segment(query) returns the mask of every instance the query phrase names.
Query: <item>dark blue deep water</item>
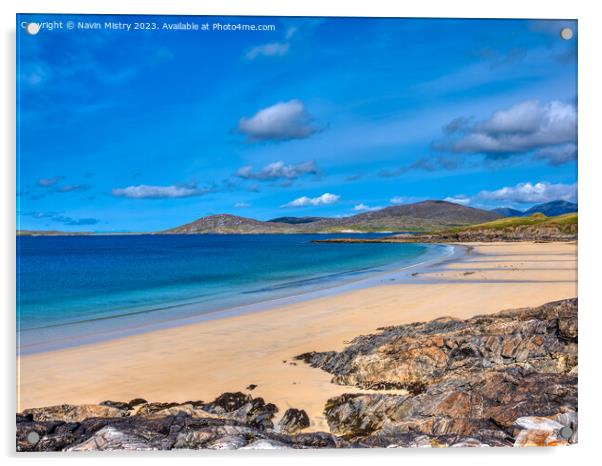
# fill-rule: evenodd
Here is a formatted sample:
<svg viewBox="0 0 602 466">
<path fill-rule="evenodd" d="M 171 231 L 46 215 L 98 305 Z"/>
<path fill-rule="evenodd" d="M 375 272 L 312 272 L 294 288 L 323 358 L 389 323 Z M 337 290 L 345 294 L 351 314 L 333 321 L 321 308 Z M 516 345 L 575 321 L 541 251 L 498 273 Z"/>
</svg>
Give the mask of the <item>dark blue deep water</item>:
<svg viewBox="0 0 602 466">
<path fill-rule="evenodd" d="M 150 322 L 171 320 L 303 293 L 335 286 L 387 268 L 418 263 L 435 250 L 433 246 L 409 244 L 317 244 L 310 241 L 338 235 L 125 235 L 116 236 L 17 237 L 17 314 L 22 346 L 39 344 L 42 339 L 55 340 L 81 332 L 103 331 L 126 326 L 140 326 Z"/>
</svg>

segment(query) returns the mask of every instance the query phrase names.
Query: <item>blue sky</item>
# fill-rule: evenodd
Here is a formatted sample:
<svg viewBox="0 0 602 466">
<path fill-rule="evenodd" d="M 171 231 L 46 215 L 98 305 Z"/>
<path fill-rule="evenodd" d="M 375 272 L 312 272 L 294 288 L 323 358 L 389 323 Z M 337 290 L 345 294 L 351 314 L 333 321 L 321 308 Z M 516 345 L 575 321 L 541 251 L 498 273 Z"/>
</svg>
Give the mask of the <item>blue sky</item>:
<svg viewBox="0 0 602 466">
<path fill-rule="evenodd" d="M 523 209 L 555 198 L 576 201 L 577 151 L 577 24 L 573 21 L 300 18 L 256 18 L 22 15 L 17 18 L 18 54 L 18 228 L 76 231 L 153 231 L 173 227 L 210 214 L 227 213 L 266 220 L 278 216 L 343 216 L 395 204 L 438 198 L 482 208 L 508 206 Z M 158 30 L 75 30 L 45 28 L 44 22 L 155 22 Z M 162 30 L 163 24 L 186 22 L 209 23 L 209 31 Z M 212 30 L 215 24 L 275 25 L 270 31 Z M 39 34 L 29 36 L 21 26 L 34 21 L 43 25 Z M 558 31 L 565 26 L 575 31 L 572 40 L 562 40 Z"/>
</svg>

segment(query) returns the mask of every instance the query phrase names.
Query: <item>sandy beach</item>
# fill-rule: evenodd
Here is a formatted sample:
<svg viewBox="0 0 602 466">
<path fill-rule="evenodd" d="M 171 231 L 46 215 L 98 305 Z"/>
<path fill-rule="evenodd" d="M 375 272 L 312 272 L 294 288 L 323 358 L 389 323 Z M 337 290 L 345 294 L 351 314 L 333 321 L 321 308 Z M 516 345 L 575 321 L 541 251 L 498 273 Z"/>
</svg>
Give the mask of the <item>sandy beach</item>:
<svg viewBox="0 0 602 466">
<path fill-rule="evenodd" d="M 298 303 L 271 310 L 155 331 L 73 348 L 23 356 L 18 362 L 18 412 L 25 408 L 67 403 L 97 403 L 104 400 L 127 400 L 138 397 L 153 401 L 211 400 L 225 391 L 245 391 L 249 384 L 258 385 L 251 393 L 276 404 L 282 413 L 289 407 L 304 409 L 311 418 L 311 430 L 328 430 L 322 411 L 327 399 L 342 393 L 357 392 L 357 388 L 330 384 L 331 375 L 293 360 L 294 356 L 310 351 L 341 350 L 353 337 L 374 332 L 378 327 L 428 320 L 443 316 L 464 318 L 511 308 L 540 305 L 547 302 L 577 296 L 577 244 L 570 243 L 474 243 L 469 254 L 459 260 L 434 267 L 415 277 L 416 283 L 388 284 Z"/>
</svg>

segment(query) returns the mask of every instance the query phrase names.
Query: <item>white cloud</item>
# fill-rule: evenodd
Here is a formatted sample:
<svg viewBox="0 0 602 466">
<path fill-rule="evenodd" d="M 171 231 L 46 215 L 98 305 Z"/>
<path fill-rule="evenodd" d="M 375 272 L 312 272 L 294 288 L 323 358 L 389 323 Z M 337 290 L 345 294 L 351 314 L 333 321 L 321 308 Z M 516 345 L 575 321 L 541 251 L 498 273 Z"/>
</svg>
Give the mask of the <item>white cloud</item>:
<svg viewBox="0 0 602 466">
<path fill-rule="evenodd" d="M 296 199 L 282 206 L 283 207 L 296 207 L 317 206 L 334 204 L 338 202 L 341 196 L 329 193 L 325 193 L 320 196 L 312 198 L 305 196 Z"/>
<path fill-rule="evenodd" d="M 379 206 L 373 207 L 371 207 L 363 203 L 362 203 L 355 205 L 353 210 L 356 211 L 361 212 L 365 212 L 374 211 L 382 209 L 383 208 Z"/>
<path fill-rule="evenodd" d="M 546 112 L 551 109 L 545 108 L 537 101 L 526 101 L 505 109 L 496 111 L 490 118 L 477 126 L 482 130 L 488 133 L 531 133 L 539 130 L 542 121 L 546 116 Z M 555 105 L 560 104 L 557 102 L 553 102 L 548 105 Z"/>
<path fill-rule="evenodd" d="M 247 208 L 251 207 L 251 204 L 244 202 L 238 202 L 234 204 L 235 209 L 236 208 Z"/>
<path fill-rule="evenodd" d="M 504 187 L 500 189 L 492 191 L 481 191 L 477 196 L 479 199 L 491 201 L 506 201 L 520 203 L 541 203 L 556 200 L 562 200 L 575 202 L 577 198 L 577 184 L 563 184 L 561 183 L 555 184 L 544 182 L 539 182 L 534 184 L 528 182 L 524 183 L 520 183 L 512 187 Z"/>
<path fill-rule="evenodd" d="M 512 155 L 536 152 L 537 157 L 547 159 L 550 164 L 564 163 L 576 159 L 577 117 L 577 110 L 573 104 L 559 101 L 552 101 L 544 103 L 537 101 L 524 101 L 509 108 L 496 111 L 486 120 L 474 123 L 464 117 L 455 118 L 445 129 L 450 137 L 446 141 L 435 144 L 436 148 L 464 154 L 483 154 L 492 158 L 506 157 Z"/>
<path fill-rule="evenodd" d="M 297 26 L 291 26 L 287 29 L 284 37 L 285 41 L 279 42 L 274 42 L 262 44 L 253 47 L 246 53 L 245 58 L 248 60 L 254 60 L 259 57 L 279 57 L 287 55 L 291 46 L 290 40 L 296 35 L 299 29 Z"/>
<path fill-rule="evenodd" d="M 282 179 L 289 180 L 293 180 L 304 174 L 318 174 L 318 170 L 315 161 L 310 161 L 304 162 L 297 164 L 290 164 L 286 165 L 283 161 L 279 161 L 268 164 L 260 170 L 254 171 L 251 165 L 245 166 L 239 169 L 235 175 L 240 178 L 264 181 L 272 181 Z"/>
<path fill-rule="evenodd" d="M 198 189 L 196 185 L 179 185 L 163 186 L 142 185 L 130 186 L 124 188 L 112 189 L 113 196 L 118 197 L 124 197 L 134 199 L 153 199 L 176 198 L 180 198 L 196 196 L 204 194 L 209 191 L 205 189 Z"/>
<path fill-rule="evenodd" d="M 252 47 L 245 56 L 249 60 L 253 60 L 261 56 L 269 57 L 282 56 L 286 55 L 290 48 L 290 44 L 286 42 L 274 42 L 272 43 L 268 43 Z"/>
<path fill-rule="evenodd" d="M 457 195 L 459 196 L 447 197 L 443 200 L 445 201 L 462 205 L 466 205 L 470 204 L 471 200 L 471 199 L 463 195 Z"/>
<path fill-rule="evenodd" d="M 295 99 L 285 102 L 279 102 L 271 106 L 261 110 L 251 117 L 244 117 L 239 120 L 238 128 L 239 132 L 246 135 L 248 141 L 281 141 L 295 139 L 305 139 L 319 130 L 312 123 L 312 117 L 308 114 L 302 101 Z"/>
<path fill-rule="evenodd" d="M 399 205 L 413 203 L 423 200 L 424 199 L 412 196 L 395 196 L 389 200 L 390 204 L 395 205 Z"/>
</svg>

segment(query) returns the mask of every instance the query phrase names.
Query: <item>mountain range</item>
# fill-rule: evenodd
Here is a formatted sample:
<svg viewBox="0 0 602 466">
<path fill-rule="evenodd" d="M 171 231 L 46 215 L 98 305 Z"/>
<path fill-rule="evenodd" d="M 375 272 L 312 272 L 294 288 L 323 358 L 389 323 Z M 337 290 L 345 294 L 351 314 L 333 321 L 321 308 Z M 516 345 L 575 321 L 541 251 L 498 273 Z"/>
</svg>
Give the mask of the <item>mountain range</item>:
<svg viewBox="0 0 602 466">
<path fill-rule="evenodd" d="M 577 204 L 559 200 L 537 205 L 523 211 L 510 208 L 499 208 L 491 210 L 484 210 L 439 200 L 428 200 L 411 204 L 398 205 L 345 217 L 283 216 L 264 221 L 227 214 L 221 214 L 206 216 L 189 223 L 156 233 L 163 234 L 203 234 L 218 233 L 249 234 L 272 233 L 337 233 L 384 232 L 429 232 L 457 227 L 469 226 L 509 217 L 526 217 L 536 213 L 541 213 L 548 217 L 577 212 Z M 24 231 L 17 231 L 18 235 L 36 236 L 43 235 L 74 235 L 95 234 L 90 232 L 70 233 L 55 231 Z"/>
<path fill-rule="evenodd" d="M 502 218 L 500 214 L 485 210 L 460 205 L 444 201 L 430 200 L 411 204 L 392 206 L 374 211 L 338 218 L 314 217 L 282 217 L 263 222 L 254 219 L 225 214 L 207 216 L 187 224 L 161 232 L 167 234 L 237 233 L 329 233 L 338 232 L 349 233 L 354 232 L 415 231 L 428 231 L 436 229 L 475 224 Z"/>
<path fill-rule="evenodd" d="M 274 218 L 266 221 L 226 214 L 206 216 L 184 225 L 161 232 L 167 234 L 244 233 L 320 233 L 387 232 L 423 232 L 478 224 L 508 217 L 520 217 L 529 216 L 535 213 L 542 213 L 547 216 L 555 216 L 577 211 L 577 204 L 559 200 L 537 205 L 525 211 L 507 208 L 494 209 L 490 211 L 438 200 L 429 200 L 410 204 L 393 206 L 345 217 L 332 218 L 328 217 L 298 217 L 290 216 Z"/>
<path fill-rule="evenodd" d="M 536 213 L 541 213 L 549 217 L 561 215 L 578 211 L 578 206 L 576 203 L 560 200 L 553 201 L 536 205 L 524 211 L 505 207 L 494 209 L 491 212 L 497 213 L 503 217 L 519 217 L 530 216 Z"/>
</svg>

